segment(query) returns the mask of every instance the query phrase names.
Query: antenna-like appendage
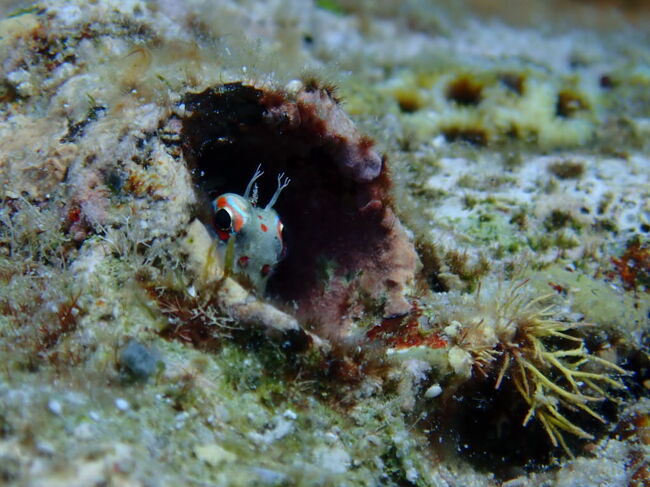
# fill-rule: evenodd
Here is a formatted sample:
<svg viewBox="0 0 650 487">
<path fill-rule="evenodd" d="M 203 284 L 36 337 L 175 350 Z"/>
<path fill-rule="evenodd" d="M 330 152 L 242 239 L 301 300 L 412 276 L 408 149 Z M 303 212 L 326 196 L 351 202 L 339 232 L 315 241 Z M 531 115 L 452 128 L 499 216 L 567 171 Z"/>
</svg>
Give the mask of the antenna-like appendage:
<svg viewBox="0 0 650 487">
<path fill-rule="evenodd" d="M 290 178 L 285 178 L 284 173 L 280 173 L 278 177 L 278 187 L 276 191 L 264 209 L 269 209 L 273 207 L 277 200 L 282 190 L 288 186 L 290 182 Z M 284 182 L 283 180 L 284 177 Z"/>
<path fill-rule="evenodd" d="M 245 199 L 249 199 L 250 195 L 251 195 L 251 191 L 256 180 L 260 178 L 263 174 L 263 172 L 261 169 L 261 163 L 256 169 L 254 174 L 247 186 L 243 196 Z"/>
</svg>

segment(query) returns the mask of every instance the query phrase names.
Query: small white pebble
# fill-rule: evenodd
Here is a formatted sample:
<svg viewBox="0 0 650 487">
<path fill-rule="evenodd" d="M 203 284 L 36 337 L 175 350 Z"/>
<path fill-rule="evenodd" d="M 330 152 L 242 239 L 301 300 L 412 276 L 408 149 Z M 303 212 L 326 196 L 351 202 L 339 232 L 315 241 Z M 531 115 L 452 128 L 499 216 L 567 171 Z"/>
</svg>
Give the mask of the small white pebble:
<svg viewBox="0 0 650 487">
<path fill-rule="evenodd" d="M 47 442 L 38 440 L 35 445 L 36 451 L 40 454 L 44 456 L 53 457 L 57 453 L 57 449 L 51 444 Z"/>
<path fill-rule="evenodd" d="M 453 338 L 457 336 L 459 332 L 463 327 L 463 325 L 459 322 L 455 320 L 450 323 L 451 324 L 443 329 L 444 333 L 451 338 Z"/>
<path fill-rule="evenodd" d="M 53 399 L 48 402 L 48 408 L 50 412 L 58 416 L 62 414 L 62 406 L 60 402 L 56 400 Z"/>
<path fill-rule="evenodd" d="M 374 446 L 379 446 L 382 444 L 382 440 L 378 437 L 375 435 L 370 434 L 365 437 L 366 441 L 370 444 Z"/>
<path fill-rule="evenodd" d="M 175 428 L 177 429 L 181 429 L 184 427 L 185 423 L 190 416 L 188 412 L 181 412 L 176 415 L 174 419 L 175 419 Z"/>
<path fill-rule="evenodd" d="M 505 482 L 501 485 L 504 487 L 524 487 L 528 485 L 528 481 L 527 477 L 523 476 L 521 476 Z"/>
<path fill-rule="evenodd" d="M 438 396 L 442 393 L 442 389 L 440 385 L 437 383 L 431 386 L 425 391 L 424 396 L 426 398 L 434 398 Z"/>
<path fill-rule="evenodd" d="M 335 434 L 331 432 L 326 432 L 324 435 L 324 437 L 325 441 L 329 443 L 333 443 L 337 441 L 338 440 L 338 436 Z"/>
<path fill-rule="evenodd" d="M 296 79 L 290 81 L 286 84 L 285 89 L 287 92 L 295 94 L 299 92 L 299 91 L 303 89 L 303 84 L 300 80 Z"/>
<path fill-rule="evenodd" d="M 409 467 L 406 471 L 406 477 L 408 481 L 414 484 L 415 484 L 419 477 L 419 474 L 417 470 L 413 467 Z"/>
<path fill-rule="evenodd" d="M 126 411 L 128 410 L 130 406 L 127 400 L 126 400 L 122 398 L 117 398 L 115 401 L 115 406 L 121 411 Z"/>
<path fill-rule="evenodd" d="M 297 419 L 297 414 L 291 410 L 289 409 L 287 409 L 283 414 L 284 418 L 291 420 L 293 420 Z"/>
<path fill-rule="evenodd" d="M 435 148 L 439 148 L 445 145 L 446 141 L 446 138 L 442 135 L 437 135 L 432 141 L 432 146 Z"/>
<path fill-rule="evenodd" d="M 189 286 L 187 290 L 188 295 L 193 298 L 197 295 L 195 287 L 192 285 L 193 286 Z"/>
<path fill-rule="evenodd" d="M 93 438 L 94 434 L 93 429 L 90 424 L 91 423 L 86 422 L 82 422 L 74 428 L 73 432 L 76 437 L 83 440 L 88 440 Z"/>
</svg>

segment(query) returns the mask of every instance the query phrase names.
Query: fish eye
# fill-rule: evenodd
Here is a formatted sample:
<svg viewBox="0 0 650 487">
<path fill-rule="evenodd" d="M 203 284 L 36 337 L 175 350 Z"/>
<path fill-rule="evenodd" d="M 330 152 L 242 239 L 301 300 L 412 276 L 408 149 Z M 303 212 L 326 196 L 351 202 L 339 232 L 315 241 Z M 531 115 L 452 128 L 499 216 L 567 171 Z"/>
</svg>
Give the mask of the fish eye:
<svg viewBox="0 0 650 487">
<path fill-rule="evenodd" d="M 230 211 L 228 208 L 222 207 L 217 210 L 214 216 L 214 223 L 217 229 L 224 231 L 230 231 L 232 224 L 232 216 Z"/>
</svg>

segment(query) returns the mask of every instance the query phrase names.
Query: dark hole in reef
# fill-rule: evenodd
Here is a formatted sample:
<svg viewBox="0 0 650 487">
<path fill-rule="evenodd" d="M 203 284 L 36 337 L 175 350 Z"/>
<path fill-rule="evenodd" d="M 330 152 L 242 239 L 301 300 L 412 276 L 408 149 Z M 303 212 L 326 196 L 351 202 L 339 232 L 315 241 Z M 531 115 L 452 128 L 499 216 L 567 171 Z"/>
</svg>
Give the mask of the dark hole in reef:
<svg viewBox="0 0 650 487">
<path fill-rule="evenodd" d="M 440 397 L 442 401 L 437 411 L 420 424 L 423 430 L 430 432 L 430 440 L 434 448 L 441 442 L 445 445 L 450 456 L 461 456 L 480 470 L 493 473 L 503 481 L 521 475 L 524 471 L 538 471 L 553 466 L 554 459 L 566 456 L 561 447 L 554 447 L 541 423 L 534 416 L 525 427 L 521 424 L 529 409 L 507 374 L 499 389 L 495 391 L 494 380 L 470 380 L 445 397 Z M 585 413 L 572 413 L 564 408 L 561 412 L 572 422 L 597 437 L 605 434 L 607 427 Z M 574 455 L 580 455 L 586 442 L 564 431 L 563 438 Z M 593 408 L 608 420 L 615 416 L 614 406 L 606 402 Z"/>
<path fill-rule="evenodd" d="M 18 99 L 19 96 L 14 86 L 6 82 L 0 82 L 0 103 L 8 102 L 12 102 Z"/>
<path fill-rule="evenodd" d="M 499 76 L 499 82 L 505 87 L 512 92 L 520 96 L 524 94 L 524 78 L 522 75 L 514 73 L 504 73 Z"/>
<path fill-rule="evenodd" d="M 435 245 L 421 235 L 417 235 L 416 240 L 416 248 L 422 264 L 420 275 L 421 284 L 423 284 L 434 293 L 448 292 L 449 288 L 441 278 L 440 274 L 442 266 L 442 261 L 438 250 Z"/>
<path fill-rule="evenodd" d="M 542 427 L 533 420 L 526 427 L 522 427 L 521 423 L 527 411 L 517 392 L 511 384 L 504 382 L 499 390 L 494 390 L 494 382 L 473 380 L 468 382 L 450 394 L 442 396 L 439 408 L 418 426 L 429 433 L 431 443 L 433 448 L 442 448 L 441 455 L 464 458 L 480 470 L 492 472 L 502 480 L 517 476 L 522 468 L 531 468 L 547 464 L 551 461 L 553 448 Z"/>
<path fill-rule="evenodd" d="M 487 145 L 488 139 L 487 133 L 483 130 L 479 128 L 448 127 L 443 129 L 442 132 L 445 138 L 449 142 L 455 142 L 457 141 L 464 142 L 477 147 L 483 147 Z"/>
<path fill-rule="evenodd" d="M 60 140 L 61 143 L 66 143 L 73 142 L 83 135 L 86 128 L 90 123 L 95 121 L 103 115 L 106 111 L 106 107 L 94 105 L 89 110 L 85 119 L 79 122 L 69 125 L 67 134 L 63 136 Z"/>
<path fill-rule="evenodd" d="M 604 74 L 599 77 L 599 86 L 604 89 L 607 90 L 611 89 L 615 87 L 616 87 L 616 81 L 611 77 L 613 76 L 606 74 Z"/>
<path fill-rule="evenodd" d="M 398 105 L 400 109 L 403 113 L 414 113 L 422 108 L 422 102 L 419 98 L 416 93 L 410 93 L 408 94 L 401 94 L 396 97 Z"/>
<path fill-rule="evenodd" d="M 415 487 L 417 484 L 409 479 L 403 466 L 402 455 L 393 444 L 382 453 L 380 458 L 384 465 L 383 469 L 387 478 L 391 481 L 390 485 L 395 485 L 401 487 Z"/>
<path fill-rule="evenodd" d="M 283 236 L 288 255 L 278 265 L 268 282 L 267 295 L 288 303 L 309 299 L 324 286 L 319 273 L 319 262 L 336 263 L 336 271 L 342 275 L 353 272 L 359 257 L 380 251 L 386 229 L 379 224 L 383 211 L 359 212 L 360 206 L 376 197 L 378 179 L 387 181 L 385 172 L 371 182 L 358 182 L 344 176 L 336 163 L 340 148 L 324 137 L 326 125 L 320 122 L 292 124 L 286 120 L 287 114 L 276 109 L 286 101 L 284 93 L 263 90 L 237 83 L 231 83 L 186 96 L 184 101 L 191 114 L 184 119 L 182 133 L 184 155 L 193 172 L 195 180 L 206 201 L 200 206 L 198 217 L 207 225 L 212 221 L 208 200 L 224 192 L 243 193 L 257 166 L 261 164 L 264 174 L 257 182 L 259 193 L 258 206 L 265 206 L 277 188 L 277 174 L 284 172 L 292 181 L 274 206 L 284 225 Z M 299 318 L 310 319 L 315 316 L 300 316 L 302 308 L 298 307 Z M 303 112 L 301 121 L 312 114 Z M 315 110 L 311 107 L 301 106 L 301 110 Z"/>
<path fill-rule="evenodd" d="M 508 139 L 513 140 L 519 139 L 521 136 L 519 128 L 514 124 L 511 124 L 505 132 L 505 135 Z"/>
<path fill-rule="evenodd" d="M 646 385 L 650 379 L 650 356 L 643 350 L 630 350 L 627 355 L 625 360 L 624 367 L 634 374 L 624 377 L 623 379 L 628 391 L 636 397 L 649 397 L 650 393 Z M 650 333 L 644 333 L 644 341 L 645 350 L 649 350 L 650 346 L 646 343 L 650 342 Z"/>
<path fill-rule="evenodd" d="M 583 176 L 585 169 L 584 163 L 580 161 L 565 160 L 562 160 L 551 163 L 548 167 L 549 171 L 560 179 L 578 179 Z"/>
<path fill-rule="evenodd" d="M 639 345 L 635 345 L 627 343 L 615 334 L 609 335 L 588 335 L 584 338 L 587 349 L 593 352 L 605 349 L 611 346 L 615 346 L 619 357 L 618 364 L 630 373 L 629 374 L 618 378 L 625 385 L 625 389 L 621 391 L 615 391 L 622 395 L 630 396 L 636 399 L 644 397 L 650 397 L 650 391 L 647 386 L 648 381 L 650 381 L 650 356 L 647 351 L 650 350 L 650 330 L 646 330 L 641 333 Z M 647 318 L 650 319 L 650 308 L 648 308 Z"/>
<path fill-rule="evenodd" d="M 482 100 L 482 85 L 472 80 L 471 78 L 463 76 L 456 79 L 447 86 L 446 95 L 447 99 L 464 106 L 477 106 Z"/>
<path fill-rule="evenodd" d="M 587 110 L 589 107 L 582 97 L 576 93 L 569 91 L 562 91 L 557 95 L 556 106 L 556 111 L 555 109 L 556 116 L 563 118 L 572 118 L 577 112 Z"/>
</svg>

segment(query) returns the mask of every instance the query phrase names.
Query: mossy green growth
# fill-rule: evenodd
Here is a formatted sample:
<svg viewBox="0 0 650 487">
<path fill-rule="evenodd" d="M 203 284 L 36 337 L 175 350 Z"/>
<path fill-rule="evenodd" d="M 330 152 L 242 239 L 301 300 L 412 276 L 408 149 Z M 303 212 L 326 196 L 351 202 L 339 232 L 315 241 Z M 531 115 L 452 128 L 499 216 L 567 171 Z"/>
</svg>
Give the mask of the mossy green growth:
<svg viewBox="0 0 650 487">
<path fill-rule="evenodd" d="M 316 6 L 318 7 L 336 14 L 342 15 L 346 13 L 346 12 L 342 4 L 336 0 L 316 0 Z"/>
<path fill-rule="evenodd" d="M 569 271 L 561 264 L 555 264 L 531 275 L 531 284 L 541 292 L 548 292 L 550 282 L 567 290 L 567 298 L 571 304 L 572 311 L 583 314 L 584 321 L 596 324 L 599 328 L 609 331 L 614 335 L 623 336 L 631 343 L 635 343 L 638 338 L 637 333 L 647 325 L 647 317 L 650 310 L 650 297 L 646 294 L 634 294 L 614 285 L 603 278 L 595 278 L 580 271 Z"/>
<path fill-rule="evenodd" d="M 558 230 L 564 228 L 572 228 L 575 230 L 579 230 L 583 227 L 580 222 L 574 218 L 570 212 L 557 209 L 553 209 L 544 221 L 544 228 L 548 231 Z"/>
<path fill-rule="evenodd" d="M 495 211 L 488 206 L 487 208 L 481 208 L 464 221 L 461 227 L 464 234 L 473 242 L 481 246 L 490 246 L 498 259 L 510 254 L 513 254 L 519 251 L 526 243 L 525 238 L 516 226 L 507 215 Z"/>
</svg>

